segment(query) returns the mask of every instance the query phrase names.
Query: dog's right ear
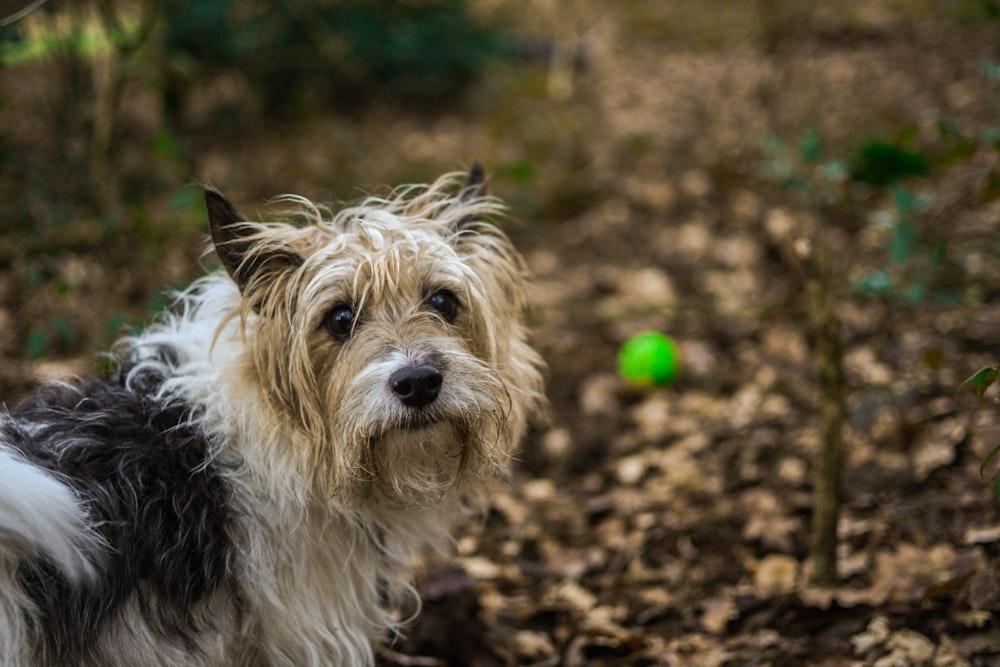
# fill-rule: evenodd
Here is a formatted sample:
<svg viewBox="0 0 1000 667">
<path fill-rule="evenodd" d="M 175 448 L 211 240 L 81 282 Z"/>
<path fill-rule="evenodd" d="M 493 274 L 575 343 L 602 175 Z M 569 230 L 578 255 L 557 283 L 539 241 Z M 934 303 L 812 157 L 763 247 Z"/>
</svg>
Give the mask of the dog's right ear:
<svg viewBox="0 0 1000 667">
<path fill-rule="evenodd" d="M 255 232 L 252 226 L 246 224 L 246 220 L 219 191 L 209 186 L 205 186 L 204 191 L 211 235 L 214 247 L 222 265 L 243 293 L 250 282 L 262 277 L 262 273 L 302 265 L 303 259 L 290 251 L 272 250 L 257 254 L 249 253 Z"/>
<path fill-rule="evenodd" d="M 475 161 L 471 168 L 461 191 L 460 199 L 464 202 L 479 198 L 485 197 L 487 193 L 485 171 L 480 161 Z"/>
<path fill-rule="evenodd" d="M 458 201 L 460 205 L 471 203 L 478 199 L 486 197 L 487 191 L 485 172 L 481 163 L 477 160 L 472 166 L 460 191 L 458 197 Z M 477 216 L 464 216 L 455 223 L 455 230 L 460 231 L 468 227 L 477 221 Z"/>
</svg>

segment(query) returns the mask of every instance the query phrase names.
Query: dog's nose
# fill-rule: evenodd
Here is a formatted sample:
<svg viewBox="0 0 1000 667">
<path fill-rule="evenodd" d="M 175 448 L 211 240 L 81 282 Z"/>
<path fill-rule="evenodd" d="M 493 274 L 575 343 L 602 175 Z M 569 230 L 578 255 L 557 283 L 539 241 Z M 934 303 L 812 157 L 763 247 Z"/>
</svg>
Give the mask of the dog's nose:
<svg viewBox="0 0 1000 667">
<path fill-rule="evenodd" d="M 431 364 L 421 364 L 413 366 L 406 366 L 394 372 L 390 378 L 390 385 L 393 391 L 405 405 L 416 408 L 423 407 L 433 402 L 437 397 L 443 382 L 443 377 L 438 368 Z"/>
</svg>

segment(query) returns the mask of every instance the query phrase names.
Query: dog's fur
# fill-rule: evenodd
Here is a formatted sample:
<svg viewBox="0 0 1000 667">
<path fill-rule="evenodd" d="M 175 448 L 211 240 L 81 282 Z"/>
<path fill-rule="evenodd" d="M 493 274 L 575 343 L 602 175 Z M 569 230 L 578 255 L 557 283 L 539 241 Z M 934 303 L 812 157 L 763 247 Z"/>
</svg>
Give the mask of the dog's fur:
<svg viewBox="0 0 1000 667">
<path fill-rule="evenodd" d="M 333 214 L 299 197 L 284 198 L 297 209 L 289 223 L 247 223 L 218 191 L 205 189 L 212 239 L 225 271 L 205 276 L 180 296 L 177 312 L 120 345 L 116 373 L 90 382 L 50 385 L 0 417 L 0 666 L 365 665 L 374 662 L 374 645 L 400 628 L 403 610 L 416 608 L 410 581 L 413 555 L 424 547 L 446 545 L 449 516 L 503 470 L 530 417 L 542 403 L 541 359 L 528 345 L 521 317 L 525 299 L 522 260 L 502 233 L 486 221 L 502 208 L 484 192 L 482 169 L 476 165 L 464 183 L 453 173 L 428 186 L 409 186 Z"/>
</svg>

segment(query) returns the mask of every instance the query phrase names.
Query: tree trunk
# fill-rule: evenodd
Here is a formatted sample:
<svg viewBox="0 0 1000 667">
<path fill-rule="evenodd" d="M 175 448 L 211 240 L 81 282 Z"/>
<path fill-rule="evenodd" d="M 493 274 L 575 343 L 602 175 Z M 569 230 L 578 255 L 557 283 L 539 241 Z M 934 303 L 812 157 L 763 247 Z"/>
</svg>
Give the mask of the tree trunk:
<svg viewBox="0 0 1000 667">
<path fill-rule="evenodd" d="M 808 271 L 808 287 L 809 311 L 815 337 L 815 362 L 820 400 L 819 423 L 819 449 L 814 461 L 813 519 L 810 550 L 812 559 L 811 583 L 822 586 L 834 586 L 837 582 L 837 531 L 841 498 L 841 485 L 843 454 L 843 431 L 845 422 L 844 383 L 841 325 L 835 311 L 830 287 L 831 279 L 822 249 L 817 249 Z"/>
</svg>

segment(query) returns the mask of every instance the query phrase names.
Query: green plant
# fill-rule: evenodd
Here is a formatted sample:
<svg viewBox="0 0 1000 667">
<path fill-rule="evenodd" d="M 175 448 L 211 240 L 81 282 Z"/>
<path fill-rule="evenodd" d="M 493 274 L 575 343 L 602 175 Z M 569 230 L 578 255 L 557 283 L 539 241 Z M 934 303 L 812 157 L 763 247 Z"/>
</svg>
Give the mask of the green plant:
<svg viewBox="0 0 1000 667">
<path fill-rule="evenodd" d="M 982 23 L 1000 19 L 1000 0 L 945 0 L 951 10 L 955 19 L 961 23 L 969 24 Z"/>
<path fill-rule="evenodd" d="M 909 305 L 918 305 L 929 300 L 942 305 L 954 304 L 958 298 L 953 289 L 933 289 L 932 284 L 937 273 L 947 264 L 947 239 L 922 225 L 922 217 L 931 207 L 931 198 L 925 195 L 915 195 L 901 184 L 893 183 L 888 187 L 891 203 L 889 207 L 881 210 L 874 216 L 875 224 L 889 229 L 890 233 L 885 247 L 889 262 L 873 268 L 862 278 L 854 284 L 854 288 L 862 294 L 891 296 Z"/>
<path fill-rule="evenodd" d="M 866 139 L 840 157 L 827 158 L 822 135 L 817 128 L 807 129 L 795 143 L 773 138 L 764 143 L 765 158 L 760 169 L 766 179 L 777 183 L 806 207 L 835 213 L 855 219 L 866 219 L 872 227 L 888 231 L 881 261 L 874 257 L 869 269 L 852 285 L 859 293 L 891 299 L 907 305 L 956 305 L 961 299 L 960 286 L 947 280 L 948 268 L 952 263 L 949 253 L 949 226 L 933 214 L 935 201 L 925 187 L 915 187 L 913 182 L 923 179 L 923 183 L 933 184 L 933 179 L 984 150 L 1000 150 L 1000 129 L 994 128 L 977 137 L 964 134 L 952 123 L 943 120 L 935 123 L 930 134 L 914 123 L 905 125 L 891 136 Z M 975 196 L 984 203 L 1000 197 L 1000 172 L 995 167 L 987 176 Z"/>
<path fill-rule="evenodd" d="M 929 175 L 930 167 L 928 157 L 921 151 L 912 151 L 905 148 L 898 142 L 876 138 L 865 142 L 856 149 L 850 164 L 850 178 L 855 181 L 875 186 L 886 186 L 895 184 L 908 177 Z"/>
<path fill-rule="evenodd" d="M 33 329 L 29 332 L 25 349 L 25 355 L 29 360 L 37 361 L 45 357 L 50 353 L 54 343 L 58 343 L 62 347 L 72 347 L 77 341 L 72 327 L 67 319 L 61 315 L 55 315 L 46 320 L 42 326 Z"/>
<path fill-rule="evenodd" d="M 835 309 L 836 274 L 833 270 L 821 239 L 822 228 L 814 224 L 802 223 L 802 227 L 783 240 L 787 246 L 784 253 L 803 277 L 806 287 L 804 302 L 814 337 L 814 371 L 819 397 L 817 430 L 819 447 L 813 461 L 813 485 L 810 554 L 812 561 L 811 582 L 823 586 L 833 586 L 837 580 L 837 530 L 841 500 L 840 495 L 843 461 L 843 433 L 846 417 L 841 322 Z M 837 202 L 848 172 L 842 162 L 822 162 L 823 148 L 822 136 L 816 127 L 802 134 L 796 148 L 790 149 L 781 141 L 772 138 L 765 146 L 771 159 L 764 163 L 764 175 L 778 182 L 795 197 L 816 208 L 828 206 Z M 806 237 L 813 241 L 806 250 L 794 248 L 798 239 L 792 237 Z"/>
<path fill-rule="evenodd" d="M 196 77 L 215 70 L 238 69 L 254 84 L 266 110 L 292 116 L 312 102 L 331 102 L 349 106 L 383 93 L 411 103 L 436 104 L 459 92 L 480 73 L 487 60 L 503 47 L 503 41 L 494 30 L 473 20 L 466 10 L 464 0 L 424 2 L 301 0 L 285 3 L 241 3 L 234 0 L 205 0 L 197 3 L 175 0 L 168 2 L 165 18 L 164 54 L 167 67 L 165 102 L 168 112 L 176 113 L 189 83 Z"/>
<path fill-rule="evenodd" d="M 961 387 L 967 387 L 982 400 L 988 400 L 986 395 L 990 387 L 1000 379 L 1000 363 L 981 368 L 962 383 Z M 986 469 L 989 465 L 1000 453 L 1000 442 L 992 448 L 980 464 L 980 475 L 984 478 Z M 998 502 L 1000 502 L 1000 471 L 994 477 L 994 494 Z M 993 403 L 1000 404 L 1000 398 L 995 397 L 991 399 Z"/>
<path fill-rule="evenodd" d="M 772 138 L 765 143 L 764 177 L 779 184 L 791 200 L 826 217 L 854 220 L 869 218 L 876 225 L 887 229 L 884 259 L 853 287 L 861 293 L 890 296 L 906 304 L 918 304 L 932 299 L 943 304 L 947 293 L 935 279 L 948 262 L 947 229 L 928 217 L 932 202 L 928 195 L 918 194 L 906 185 L 910 180 L 929 176 L 976 153 L 981 144 L 961 134 L 952 125 L 942 122 L 937 125 L 937 142 L 924 146 L 917 141 L 921 128 L 915 125 L 905 126 L 893 137 L 868 139 L 839 159 L 827 159 L 823 136 L 817 127 L 807 129 L 793 144 Z M 845 287 L 843 266 L 834 268 L 824 249 L 826 226 L 816 222 L 802 222 L 786 241 L 785 254 L 802 274 L 807 287 L 804 308 L 808 312 L 814 336 L 814 359 L 819 398 L 818 422 L 819 448 L 813 463 L 813 512 L 810 552 L 813 563 L 812 582 L 821 585 L 832 585 L 837 582 L 836 560 L 837 532 L 843 459 L 843 430 L 846 420 L 841 324 L 834 306 L 836 293 Z M 793 247 L 800 238 L 809 241 L 804 252 Z"/>
</svg>

